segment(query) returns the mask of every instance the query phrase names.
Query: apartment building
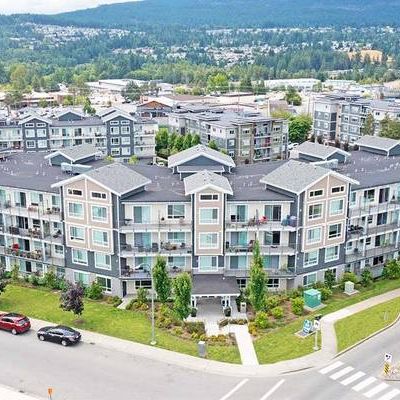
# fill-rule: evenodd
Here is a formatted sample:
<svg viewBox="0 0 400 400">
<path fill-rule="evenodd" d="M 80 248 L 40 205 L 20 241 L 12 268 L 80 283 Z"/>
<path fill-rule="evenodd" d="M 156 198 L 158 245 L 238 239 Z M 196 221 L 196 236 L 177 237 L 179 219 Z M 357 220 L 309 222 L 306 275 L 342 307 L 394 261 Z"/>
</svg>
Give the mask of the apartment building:
<svg viewBox="0 0 400 400">
<path fill-rule="evenodd" d="M 17 263 L 22 273 L 43 273 L 53 266 L 69 280 L 87 285 L 96 279 L 107 293 L 122 296 L 135 293 L 138 288 L 151 286 L 150 271 L 158 255 L 165 256 L 171 277 L 182 271 L 190 272 L 193 280 L 192 300 L 194 305 L 200 297 L 218 296 L 226 306 L 248 282 L 254 242 L 259 241 L 270 290 L 286 290 L 300 285 L 309 286 L 323 278 L 326 270 L 333 270 L 338 279 L 344 271 L 360 272 L 369 266 L 376 277 L 380 274 L 386 260 L 398 256 L 400 249 L 400 141 L 368 136 L 358 142 L 360 150 L 348 154 L 337 148 L 312 143 L 299 145 L 296 158 L 272 162 L 237 165 L 231 157 L 201 144 L 169 157 L 168 167 L 107 162 L 94 146 L 84 145 L 45 153 L 11 154 L 0 165 L 0 261 L 8 270 Z"/>
<path fill-rule="evenodd" d="M 158 123 L 151 119 L 136 117 L 115 108 L 111 108 L 101 111 L 95 116 L 88 116 L 76 110 L 66 109 L 59 113 L 46 116 L 30 113 L 18 119 L 6 119 L 0 120 L 0 149 L 24 150 L 29 152 L 42 151 L 65 148 L 83 144 L 89 144 L 95 146 L 106 154 L 118 159 L 126 161 L 133 155 L 142 158 L 152 160 L 155 156 L 155 135 L 158 130 Z"/>
<path fill-rule="evenodd" d="M 288 131 L 288 125 L 286 120 L 266 117 L 257 112 L 238 112 L 216 108 L 203 107 L 199 106 L 177 109 L 169 115 L 168 124 L 171 130 L 183 135 L 190 133 L 199 135 L 203 144 L 208 144 L 212 139 L 217 144 L 218 148 L 223 150 L 239 164 L 278 160 L 287 158 Z"/>
<path fill-rule="evenodd" d="M 394 101 L 374 100 L 369 100 L 347 94 L 334 94 L 318 97 L 314 102 L 314 113 L 313 132 L 317 137 L 321 137 L 325 142 L 332 142 L 337 140 L 343 143 L 354 143 L 364 135 L 364 126 L 366 118 L 370 114 L 374 119 L 374 135 L 379 136 L 381 128 L 381 122 L 386 117 L 397 120 L 400 119 L 400 104 Z"/>
</svg>

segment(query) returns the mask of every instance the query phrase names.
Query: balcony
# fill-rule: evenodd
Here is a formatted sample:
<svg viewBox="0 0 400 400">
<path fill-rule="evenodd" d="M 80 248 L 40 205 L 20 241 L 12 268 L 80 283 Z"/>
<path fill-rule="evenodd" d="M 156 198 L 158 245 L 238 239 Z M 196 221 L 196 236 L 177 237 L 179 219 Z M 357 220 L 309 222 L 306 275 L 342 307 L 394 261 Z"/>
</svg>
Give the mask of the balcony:
<svg viewBox="0 0 400 400">
<path fill-rule="evenodd" d="M 260 218 L 255 217 L 248 219 L 233 219 L 225 221 L 226 229 L 233 231 L 246 229 L 263 230 L 284 230 L 295 231 L 297 224 L 297 218 L 294 216 L 288 216 L 282 220 L 269 220 L 264 216 Z"/>
<path fill-rule="evenodd" d="M 2 246 L 0 253 L 11 256 L 16 258 L 29 259 L 27 260 L 38 261 L 44 261 L 43 255 L 41 250 L 37 250 L 29 251 L 23 250 L 14 245 L 12 246 L 7 246 L 9 247 Z"/>
<path fill-rule="evenodd" d="M 346 263 L 348 263 L 367 258 L 379 256 L 400 250 L 400 244 L 396 246 L 397 245 L 389 243 L 372 249 L 360 249 L 356 248 L 352 249 L 346 251 L 345 259 Z"/>
<path fill-rule="evenodd" d="M 151 275 L 148 266 L 141 265 L 134 267 L 128 266 L 121 268 L 121 274 L 120 278 L 124 280 L 151 280 Z M 173 277 L 178 274 L 184 271 L 188 271 L 190 270 L 183 267 L 173 266 L 168 266 L 168 272 L 171 277 Z"/>
<path fill-rule="evenodd" d="M 294 268 L 279 268 L 275 269 L 269 268 L 264 268 L 268 275 L 268 278 L 294 278 L 296 275 L 294 271 Z M 223 273 L 227 276 L 234 276 L 238 278 L 248 278 L 250 275 L 250 270 L 241 268 L 239 269 L 233 269 L 225 268 Z"/>
<path fill-rule="evenodd" d="M 191 221 L 181 218 L 179 219 L 168 219 L 170 220 L 161 219 L 158 221 L 152 221 L 141 223 L 134 223 L 132 219 L 126 219 L 120 222 L 120 230 L 122 233 L 137 232 L 157 231 L 161 230 L 172 231 L 180 231 L 184 230 L 187 231 L 191 231 L 192 225 Z"/>
<path fill-rule="evenodd" d="M 177 244 L 169 242 L 163 242 L 159 245 L 158 243 L 154 242 L 151 246 L 139 245 L 134 246 L 127 244 L 121 244 L 121 248 L 120 257 L 132 257 L 136 255 L 160 254 L 167 255 L 191 255 L 192 251 L 191 244 L 187 243 L 183 243 Z"/>
</svg>

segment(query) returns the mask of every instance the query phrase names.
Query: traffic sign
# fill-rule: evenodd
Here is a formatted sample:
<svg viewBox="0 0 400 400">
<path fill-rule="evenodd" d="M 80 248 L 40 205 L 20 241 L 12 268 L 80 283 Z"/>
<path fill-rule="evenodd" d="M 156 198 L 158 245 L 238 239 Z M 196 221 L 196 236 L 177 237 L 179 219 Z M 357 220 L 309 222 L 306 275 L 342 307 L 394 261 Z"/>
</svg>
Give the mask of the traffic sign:
<svg viewBox="0 0 400 400">
<path fill-rule="evenodd" d="M 388 353 L 385 353 L 384 358 L 384 360 L 385 362 L 390 364 L 392 361 L 392 354 Z"/>
<path fill-rule="evenodd" d="M 310 333 L 312 329 L 312 322 L 309 320 L 305 320 L 303 324 L 303 332 L 306 334 Z"/>
</svg>

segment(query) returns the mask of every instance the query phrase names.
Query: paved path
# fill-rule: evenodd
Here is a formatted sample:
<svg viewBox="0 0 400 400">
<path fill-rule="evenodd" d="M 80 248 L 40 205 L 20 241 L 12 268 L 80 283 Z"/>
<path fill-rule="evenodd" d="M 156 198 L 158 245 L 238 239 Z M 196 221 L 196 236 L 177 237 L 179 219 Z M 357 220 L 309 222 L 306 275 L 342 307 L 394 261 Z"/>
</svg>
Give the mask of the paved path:
<svg viewBox="0 0 400 400">
<path fill-rule="evenodd" d="M 259 364 L 255 350 L 253 344 L 252 338 L 248 331 L 248 325 L 230 325 L 229 329 L 233 334 L 234 332 L 241 358 L 242 364 L 248 366 L 254 366 Z"/>
<path fill-rule="evenodd" d="M 0 399 L 3 400 L 39 400 L 39 398 L 38 397 L 22 393 L 14 389 L 9 388 L 5 386 L 0 386 Z"/>
</svg>

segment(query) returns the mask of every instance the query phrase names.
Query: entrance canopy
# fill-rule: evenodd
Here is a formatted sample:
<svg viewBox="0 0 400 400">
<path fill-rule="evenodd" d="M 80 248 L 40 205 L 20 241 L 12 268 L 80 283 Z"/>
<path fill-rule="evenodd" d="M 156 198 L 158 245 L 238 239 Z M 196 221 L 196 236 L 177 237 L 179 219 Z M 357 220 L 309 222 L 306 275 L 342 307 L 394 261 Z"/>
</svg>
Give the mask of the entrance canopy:
<svg viewBox="0 0 400 400">
<path fill-rule="evenodd" d="M 234 296 L 240 296 L 240 291 L 235 277 L 227 277 L 222 275 L 212 274 L 201 274 L 193 276 L 193 283 L 192 296 L 201 297 Z"/>
</svg>

